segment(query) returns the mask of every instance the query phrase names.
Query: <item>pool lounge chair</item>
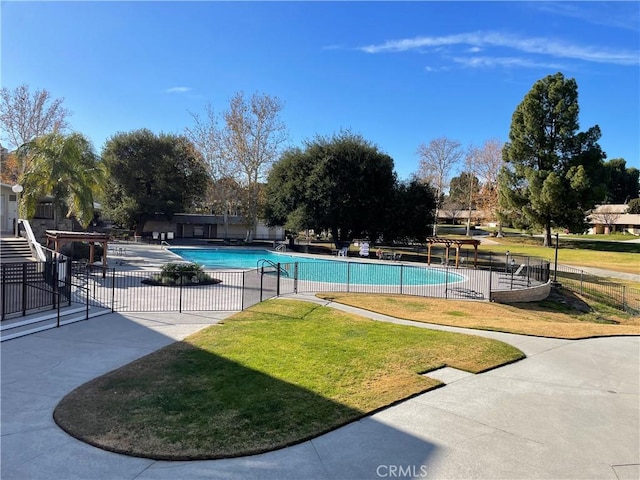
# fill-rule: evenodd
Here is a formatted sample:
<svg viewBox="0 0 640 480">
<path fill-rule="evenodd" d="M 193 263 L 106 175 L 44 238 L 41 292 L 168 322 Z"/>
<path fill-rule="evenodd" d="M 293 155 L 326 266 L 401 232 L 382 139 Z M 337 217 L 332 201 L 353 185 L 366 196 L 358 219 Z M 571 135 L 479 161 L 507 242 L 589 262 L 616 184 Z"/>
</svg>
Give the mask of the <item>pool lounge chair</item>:
<svg viewBox="0 0 640 480">
<path fill-rule="evenodd" d="M 369 257 L 369 244 L 366 242 L 364 242 L 360 244 L 359 255 L 362 257 Z"/>
<path fill-rule="evenodd" d="M 348 247 L 343 247 L 338 251 L 337 255 L 340 256 L 347 257 L 348 255 Z"/>
</svg>

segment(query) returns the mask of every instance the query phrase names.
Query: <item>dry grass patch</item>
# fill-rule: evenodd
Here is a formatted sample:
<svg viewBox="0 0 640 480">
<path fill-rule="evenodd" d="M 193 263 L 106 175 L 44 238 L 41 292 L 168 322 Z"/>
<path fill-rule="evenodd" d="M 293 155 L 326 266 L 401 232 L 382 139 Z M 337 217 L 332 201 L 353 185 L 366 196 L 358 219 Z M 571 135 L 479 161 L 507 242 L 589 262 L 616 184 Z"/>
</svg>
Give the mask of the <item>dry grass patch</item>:
<svg viewBox="0 0 640 480">
<path fill-rule="evenodd" d="M 522 352 L 504 343 L 484 338 L 378 322 L 305 302 L 275 300 L 262 303 L 225 321 L 224 325 L 211 327 L 88 383 L 67 395 L 55 409 L 54 420 L 73 436 L 105 449 L 138 456 L 160 459 L 209 459 L 259 453 L 306 440 L 401 400 L 436 387 L 441 382 L 419 374 L 447 365 L 473 372 L 483 371 L 522 358 Z"/>
<path fill-rule="evenodd" d="M 600 311 L 593 311 L 584 300 L 572 294 L 564 298 L 531 303 L 508 305 L 476 301 L 450 300 L 399 295 L 332 293 L 320 293 L 317 297 L 399 318 L 442 325 L 557 338 L 576 339 L 598 336 L 629 335 L 640 335 L 640 317 L 635 317 L 610 309 L 605 308 Z"/>
</svg>

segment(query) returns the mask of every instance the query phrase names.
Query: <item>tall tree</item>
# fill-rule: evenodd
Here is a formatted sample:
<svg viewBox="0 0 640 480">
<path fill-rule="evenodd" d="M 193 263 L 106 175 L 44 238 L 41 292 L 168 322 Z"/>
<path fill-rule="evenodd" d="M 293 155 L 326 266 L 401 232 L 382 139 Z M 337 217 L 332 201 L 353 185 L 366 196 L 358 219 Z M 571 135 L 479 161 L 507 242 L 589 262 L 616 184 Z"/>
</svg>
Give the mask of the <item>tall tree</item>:
<svg viewBox="0 0 640 480">
<path fill-rule="evenodd" d="M 384 233 L 384 240 L 399 240 L 408 243 L 416 241 L 423 243 L 430 234 L 436 200 L 434 191 L 431 186 L 421 181 L 415 176 L 408 181 L 398 183 L 395 188 L 394 198 Z"/>
<path fill-rule="evenodd" d="M 430 144 L 421 144 L 418 148 L 417 152 L 420 157 L 418 175 L 422 181 L 430 184 L 435 188 L 437 201 L 433 227 L 433 235 L 437 236 L 437 229 L 438 209 L 440 208 L 442 195 L 449 182 L 451 173 L 463 156 L 463 151 L 460 143 L 445 137 L 441 137 L 430 141 Z"/>
<path fill-rule="evenodd" d="M 449 193 L 450 201 L 464 207 L 467 212 L 467 225 L 466 234 L 470 237 L 470 233 L 472 210 L 476 208 L 476 203 L 480 190 L 480 185 L 479 180 L 471 170 L 472 166 L 471 158 L 468 154 L 465 161 L 468 171 L 464 171 L 457 177 L 451 178 Z"/>
<path fill-rule="evenodd" d="M 626 203 L 630 200 L 636 198 L 640 195 L 640 170 L 634 167 L 627 168 L 625 159 L 620 158 L 612 159 L 605 163 L 607 184 L 607 194 L 605 202 L 612 204 L 621 204 Z"/>
<path fill-rule="evenodd" d="M 280 118 L 280 113 L 283 107 L 282 102 L 276 97 L 258 94 L 253 94 L 248 100 L 243 93 L 239 92 L 231 100 L 228 108 L 223 115 L 225 126 L 222 135 L 221 147 L 227 157 L 233 159 L 237 168 L 237 180 L 245 193 L 244 204 L 248 225 L 247 240 L 251 242 L 256 232 L 257 220 L 260 209 L 260 197 L 261 185 L 265 180 L 270 167 L 278 158 L 287 139 L 286 127 Z"/>
<path fill-rule="evenodd" d="M 240 165 L 231 149 L 232 143 L 229 138 L 230 130 L 226 130 L 220 126 L 219 117 L 209 102 L 205 107 L 205 116 L 201 118 L 199 114 L 190 112 L 194 122 L 194 126 L 186 128 L 186 134 L 206 163 L 212 182 L 212 188 L 207 197 L 213 211 L 223 214 L 224 236 L 228 237 L 229 212 L 237 209 L 237 200 L 242 196 L 237 179 Z"/>
<path fill-rule="evenodd" d="M 23 84 L 12 90 L 4 87 L 0 90 L 0 123 L 9 149 L 14 149 L 42 135 L 57 132 L 63 133 L 68 127 L 67 118 L 71 112 L 62 106 L 64 99 L 60 98 L 53 99 L 50 92 L 45 89 L 35 91 L 31 93 L 28 84 Z M 29 169 L 30 158 L 22 155 L 17 176 L 20 176 Z"/>
<path fill-rule="evenodd" d="M 57 133 L 52 133 L 34 139 L 22 145 L 18 150 L 18 157 L 31 159 L 28 170 L 24 174 L 21 181 L 25 191 L 21 197 L 28 217 L 32 217 L 35 212 L 38 200 L 45 195 L 53 195 L 54 219 L 56 226 L 60 214 L 65 213 L 67 217 L 75 217 L 85 228 L 93 218 L 94 202 L 104 187 L 105 176 L 103 164 L 95 153 L 89 140 L 79 133 L 64 135 Z"/>
<path fill-rule="evenodd" d="M 467 160 L 470 165 L 469 169 L 477 176 L 480 182 L 480 190 L 476 199 L 477 208 L 483 210 L 488 221 L 493 221 L 498 220 L 499 235 L 501 234 L 502 224 L 500 220 L 498 188 L 498 179 L 499 173 L 504 164 L 502 156 L 503 143 L 497 139 L 490 139 L 484 142 L 483 147 L 471 147 L 467 156 Z"/>
<path fill-rule="evenodd" d="M 127 133 L 116 134 L 106 142 L 102 155 L 109 172 L 109 180 L 105 193 L 104 204 L 105 212 L 118 224 L 141 232 L 145 221 L 153 214 L 160 213 L 169 218 L 175 213 L 195 211 L 200 201 L 202 193 L 207 190 L 209 179 L 205 163 L 187 137 L 171 134 L 156 135 L 145 128 Z"/>
<path fill-rule="evenodd" d="M 551 230 L 553 226 L 583 231 L 585 227 L 586 212 L 605 196 L 603 160 L 605 156 L 597 142 L 600 136 L 599 126 L 592 127 L 585 132 L 579 132 L 578 115 L 579 111 L 577 84 L 574 79 L 566 79 L 561 72 L 538 80 L 517 107 L 512 117 L 509 139 L 503 150 L 503 157 L 508 166 L 502 169 L 500 183 L 500 200 L 503 207 L 517 215 L 534 227 L 544 229 L 544 246 L 551 246 Z"/>
<path fill-rule="evenodd" d="M 279 162 L 274 165 L 268 179 L 266 196 L 267 202 L 265 213 L 269 223 L 294 224 L 298 227 L 330 230 L 335 241 L 342 241 L 364 236 L 376 240 L 384 230 L 389 215 L 393 208 L 394 188 L 396 181 L 392 159 L 362 137 L 348 132 L 342 132 L 331 137 L 319 137 L 307 143 L 304 149 L 294 149 L 285 153 Z"/>
</svg>

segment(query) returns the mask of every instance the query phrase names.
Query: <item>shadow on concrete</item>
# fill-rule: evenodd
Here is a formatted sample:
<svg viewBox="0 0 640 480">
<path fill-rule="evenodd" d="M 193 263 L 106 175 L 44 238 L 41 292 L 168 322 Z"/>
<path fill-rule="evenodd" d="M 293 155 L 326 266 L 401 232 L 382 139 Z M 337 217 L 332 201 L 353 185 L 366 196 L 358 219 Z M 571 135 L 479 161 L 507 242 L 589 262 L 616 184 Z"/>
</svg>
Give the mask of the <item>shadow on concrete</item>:
<svg viewBox="0 0 640 480">
<path fill-rule="evenodd" d="M 135 478 L 154 464 L 171 468 L 153 468 L 154 478 L 198 477 L 197 472 L 202 472 L 202 478 L 374 478 L 392 475 L 396 478 L 414 478 L 426 471 L 425 464 L 438 448 L 432 443 L 377 421 L 359 411 L 223 358 L 209 355 L 200 357 L 200 361 L 210 362 L 209 372 L 221 371 L 216 381 L 236 383 L 237 387 L 231 390 L 242 396 L 254 390 L 256 395 L 253 401 L 261 404 L 251 412 L 239 412 L 239 418 L 255 424 L 266 418 L 277 427 L 266 436 L 269 443 L 288 427 L 293 417 L 312 422 L 314 417 L 330 416 L 329 422 L 314 425 L 316 432 L 306 438 L 316 437 L 311 443 L 300 438 L 295 446 L 249 457 L 214 461 L 168 462 L 119 455 L 98 449 L 72 439 L 56 426 L 51 415 L 61 399 L 77 388 L 56 410 L 56 419 L 71 431 L 82 418 L 92 416 L 91 410 L 81 411 L 72 400 L 86 388 L 107 386 L 119 377 L 119 369 L 132 369 L 127 363 L 149 361 L 142 357 L 217 321 L 214 316 L 141 314 L 128 318 L 119 314 L 110 314 L 87 321 L 5 342 L 2 351 L 2 478 Z M 184 396 L 181 400 L 163 399 L 169 408 L 185 412 Z M 220 400 L 219 408 L 227 408 L 238 400 L 231 396 Z M 266 388 L 283 392 L 280 397 L 260 396 Z M 299 408 L 299 404 L 313 405 L 309 412 L 288 410 Z M 167 348 L 180 352 L 183 342 L 179 342 Z M 346 422 L 344 427 L 318 437 L 319 433 L 329 431 Z M 281 441 L 280 447 L 297 442 Z M 259 441 L 253 453 L 261 452 Z M 101 424 L 99 416 L 93 423 Z M 83 460 L 69 462 L 71 458 Z"/>
</svg>

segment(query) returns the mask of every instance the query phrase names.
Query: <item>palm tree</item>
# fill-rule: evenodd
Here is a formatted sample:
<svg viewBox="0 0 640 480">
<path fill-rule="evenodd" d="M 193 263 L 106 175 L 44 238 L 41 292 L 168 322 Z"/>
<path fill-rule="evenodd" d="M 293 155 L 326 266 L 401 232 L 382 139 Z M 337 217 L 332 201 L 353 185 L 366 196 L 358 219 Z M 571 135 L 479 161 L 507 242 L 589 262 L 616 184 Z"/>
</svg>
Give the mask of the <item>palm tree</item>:
<svg viewBox="0 0 640 480">
<path fill-rule="evenodd" d="M 52 133 L 37 138 L 21 146 L 18 150 L 18 155 L 28 156 L 31 160 L 30 166 L 20 181 L 24 188 L 22 199 L 27 217 L 32 217 L 35 212 L 38 200 L 45 195 L 53 195 L 54 223 L 56 227 L 59 214 L 66 208 L 67 218 L 74 216 L 85 228 L 92 221 L 94 212 L 94 200 L 100 193 L 106 177 L 104 168 L 90 141 L 80 133 L 65 135 L 58 133 Z"/>
</svg>

